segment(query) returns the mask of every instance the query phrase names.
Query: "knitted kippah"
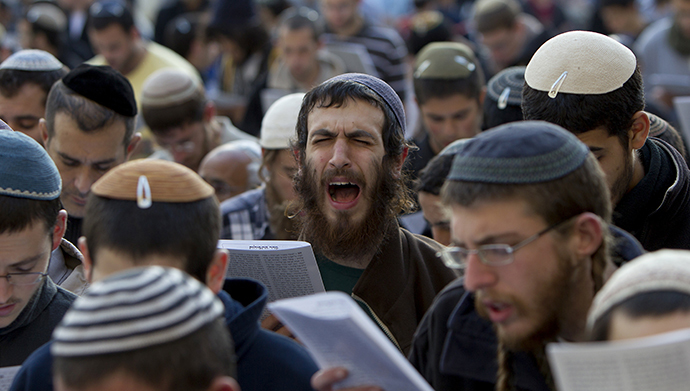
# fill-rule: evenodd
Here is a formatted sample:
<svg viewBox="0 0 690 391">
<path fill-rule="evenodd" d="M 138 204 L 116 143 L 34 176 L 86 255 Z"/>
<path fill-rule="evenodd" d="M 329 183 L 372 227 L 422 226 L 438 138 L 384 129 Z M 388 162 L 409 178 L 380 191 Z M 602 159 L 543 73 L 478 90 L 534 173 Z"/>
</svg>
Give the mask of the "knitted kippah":
<svg viewBox="0 0 690 391">
<path fill-rule="evenodd" d="M 502 125 L 482 133 L 469 140 L 455 157 L 447 180 L 504 184 L 527 184 L 545 182 L 560 178 L 570 173 L 582 165 L 591 151 L 571 133 L 556 125 L 541 121 L 521 121 Z"/>
<path fill-rule="evenodd" d="M 469 77 L 477 68 L 475 55 L 471 49 L 466 45 L 456 42 L 435 42 L 427 45 L 417 53 L 413 75 L 415 79 L 463 79 Z"/>
<path fill-rule="evenodd" d="M 394 114 L 400 127 L 402 134 L 405 134 L 406 128 L 406 120 L 403 105 L 398 95 L 387 83 L 376 77 L 370 75 L 358 73 L 346 73 L 332 78 L 323 83 L 328 83 L 336 81 L 351 81 L 368 87 L 384 100 Z"/>
<path fill-rule="evenodd" d="M 4 122 L 0 121 L 0 170 L 0 195 L 39 200 L 52 200 L 58 198 L 61 192 L 61 178 L 56 166 L 44 148 L 33 139 L 20 132 L 14 132 Z"/>
<path fill-rule="evenodd" d="M 54 331 L 51 352 L 53 356 L 66 357 L 90 356 L 131 351 L 175 341 L 193 333 L 221 316 L 224 310 L 223 304 L 211 291 L 196 280 L 178 269 L 153 266 L 131 269 L 114 275 L 94 284 L 74 302 Z"/>
<path fill-rule="evenodd" d="M 690 295 L 690 251 L 682 250 L 662 250 L 645 254 L 625 264 L 612 275 L 595 297 L 588 316 L 587 326 L 591 330 L 595 322 L 610 309 L 630 298 L 641 293 L 660 291 L 673 291 Z"/>
<path fill-rule="evenodd" d="M 177 163 L 162 160 L 150 159 L 140 159 L 119 165 L 108 172 L 92 185 L 91 192 L 101 197 L 122 200 L 137 201 L 138 205 L 143 209 L 149 208 L 152 202 L 184 203 L 202 200 L 214 195 L 214 189 L 196 173 L 188 168 Z"/>
<path fill-rule="evenodd" d="M 27 71 L 53 71 L 62 69 L 64 66 L 60 61 L 51 54 L 43 50 L 31 49 L 24 49 L 13 54 L 0 64 L 0 69 L 7 69 Z"/>
<path fill-rule="evenodd" d="M 588 95 L 608 93 L 621 87 L 633 74 L 637 66 L 636 58 L 632 51 L 622 44 L 607 36 L 598 33 L 586 31 L 570 31 L 556 36 L 544 43 L 537 51 L 528 64 L 525 71 L 525 81 L 533 89 L 550 93 L 548 97 L 555 98 L 559 92 Z"/>
<path fill-rule="evenodd" d="M 142 106 L 153 107 L 165 107 L 180 104 L 191 100 L 195 94 L 203 93 L 203 88 L 199 81 L 193 78 L 186 73 L 173 68 L 166 68 L 157 71 L 150 75 L 145 81 L 142 88 L 141 99 Z"/>
<path fill-rule="evenodd" d="M 66 30 L 68 22 L 66 14 L 56 3 L 46 1 L 42 2 L 37 2 L 29 7 L 26 13 L 26 20 L 33 25 L 37 25 L 43 28 L 56 33 L 61 33 Z"/>
<path fill-rule="evenodd" d="M 262 121 L 260 135 L 260 146 L 267 149 L 286 149 L 290 147 L 290 139 L 295 137 L 296 133 L 296 126 L 301 105 L 305 94 L 303 93 L 294 93 L 282 97 L 277 100 L 269 107 L 264 116 Z"/>
<path fill-rule="evenodd" d="M 445 147 L 440 151 L 438 155 L 453 155 L 458 153 L 466 144 L 471 138 L 466 138 L 462 139 L 459 139 L 452 142 Z"/>
<path fill-rule="evenodd" d="M 670 129 L 671 125 L 666 121 L 659 117 L 651 113 L 647 112 L 650 123 L 649 137 L 657 137 L 661 135 Z"/>
<path fill-rule="evenodd" d="M 502 110 L 509 106 L 520 106 L 522 99 L 522 91 L 524 83 L 525 66 L 517 66 L 505 69 L 500 72 L 490 79 L 487 86 L 487 97 L 496 103 L 497 107 Z"/>
<path fill-rule="evenodd" d="M 127 117 L 134 117 L 137 113 L 137 107 L 133 89 L 129 81 L 119 72 L 108 66 L 96 66 L 85 64 L 81 64 L 66 75 L 62 80 L 65 85 L 73 91 L 80 95 L 97 103 L 117 113 Z"/>
</svg>

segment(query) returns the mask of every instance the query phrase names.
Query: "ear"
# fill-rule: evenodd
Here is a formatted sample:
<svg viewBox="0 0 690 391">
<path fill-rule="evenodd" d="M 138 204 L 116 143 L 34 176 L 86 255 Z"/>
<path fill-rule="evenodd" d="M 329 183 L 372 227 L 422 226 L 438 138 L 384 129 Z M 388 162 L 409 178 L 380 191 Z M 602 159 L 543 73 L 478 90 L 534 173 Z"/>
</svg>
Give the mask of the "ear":
<svg viewBox="0 0 690 391">
<path fill-rule="evenodd" d="M 401 177 L 402 169 L 405 160 L 409 152 L 409 147 L 405 146 L 402 153 L 396 160 L 395 164 L 393 168 L 393 174 L 396 179 Z"/>
<path fill-rule="evenodd" d="M 231 377 L 225 376 L 220 377 L 216 377 L 211 384 L 208 391 L 240 391 L 240 387 L 236 380 Z"/>
<path fill-rule="evenodd" d="M 141 133 L 137 132 L 132 136 L 132 138 L 130 142 L 126 148 L 126 160 L 130 160 L 129 159 L 132 153 L 141 140 Z"/>
<path fill-rule="evenodd" d="M 59 211 L 54 227 L 52 231 L 52 251 L 58 248 L 61 242 L 63 237 L 66 230 L 67 218 L 67 211 L 63 209 Z"/>
<path fill-rule="evenodd" d="M 204 107 L 203 118 L 204 123 L 208 123 L 209 122 L 214 118 L 216 114 L 216 110 L 215 105 L 213 101 L 209 100 Z"/>
<path fill-rule="evenodd" d="M 590 257 L 601 247 L 603 240 L 602 220 L 597 216 L 589 211 L 578 216 L 573 226 L 573 231 L 574 245 L 573 252 L 577 255 L 577 259 L 581 259 L 584 257 Z"/>
<path fill-rule="evenodd" d="M 630 136 L 629 144 L 632 149 L 640 149 L 644 144 L 648 136 L 650 127 L 650 123 L 649 118 L 646 112 L 642 111 L 637 111 L 633 116 L 633 123 L 629 132 L 629 138 Z"/>
<path fill-rule="evenodd" d="M 483 110 L 483 105 L 484 103 L 487 90 L 487 88 L 485 85 L 481 90 L 479 96 L 478 103 L 479 101 L 479 109 L 482 110 Z"/>
<path fill-rule="evenodd" d="M 92 278 L 93 272 L 93 263 L 87 243 L 87 237 L 81 236 L 78 240 L 78 247 L 83 256 L 84 260 L 84 270 L 86 278 L 89 283 L 93 282 Z"/>
<path fill-rule="evenodd" d="M 39 121 L 39 128 L 43 145 L 47 147 L 48 145 L 48 141 L 49 141 L 47 128 L 46 121 L 43 117 Z"/>
<path fill-rule="evenodd" d="M 218 249 L 214 254 L 213 259 L 207 270 L 206 277 L 206 284 L 216 295 L 222 289 L 225 279 L 229 254 L 226 249 Z"/>
<path fill-rule="evenodd" d="M 298 168 L 302 166 L 302 164 L 299 151 L 297 148 L 293 148 L 292 150 L 296 163 L 297 161 Z"/>
</svg>

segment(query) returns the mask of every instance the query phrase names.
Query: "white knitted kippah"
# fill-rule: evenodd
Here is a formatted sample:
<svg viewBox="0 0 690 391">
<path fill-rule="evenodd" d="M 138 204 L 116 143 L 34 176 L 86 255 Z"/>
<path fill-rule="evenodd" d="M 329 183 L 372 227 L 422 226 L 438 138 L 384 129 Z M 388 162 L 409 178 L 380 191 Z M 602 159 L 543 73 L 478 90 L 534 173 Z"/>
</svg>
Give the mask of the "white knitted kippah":
<svg viewBox="0 0 690 391">
<path fill-rule="evenodd" d="M 645 254 L 624 265 L 612 275 L 595 297 L 589 313 L 587 325 L 590 330 L 598 319 L 610 309 L 630 298 L 640 293 L 659 291 L 675 291 L 690 295 L 690 251 L 682 250 L 662 250 Z"/>
<path fill-rule="evenodd" d="M 191 334 L 218 318 L 224 311 L 223 304 L 207 287 L 178 269 L 153 266 L 127 270 L 92 285 L 85 294 L 75 301 L 53 333 L 53 343 L 50 348 L 53 356 L 69 357 L 90 356 L 130 351 L 174 341 Z"/>
<path fill-rule="evenodd" d="M 55 71 L 63 68 L 64 66 L 60 61 L 51 54 L 42 50 L 34 49 L 24 49 L 13 54 L 0 64 L 0 69 L 9 69 L 27 71 Z"/>
<path fill-rule="evenodd" d="M 260 133 L 260 146 L 266 149 L 286 149 L 290 147 L 290 139 L 296 137 L 296 127 L 301 106 L 305 93 L 294 93 L 282 97 L 277 100 L 269 107 L 264 116 L 262 121 Z"/>
<path fill-rule="evenodd" d="M 633 74 L 637 65 L 635 56 L 631 50 L 610 37 L 597 33 L 585 31 L 570 31 L 556 36 L 547 41 L 539 48 L 530 61 L 525 70 L 525 81 L 532 89 L 548 92 L 551 98 L 555 98 L 559 92 L 566 93 L 591 95 L 608 93 L 621 87 Z"/>
</svg>

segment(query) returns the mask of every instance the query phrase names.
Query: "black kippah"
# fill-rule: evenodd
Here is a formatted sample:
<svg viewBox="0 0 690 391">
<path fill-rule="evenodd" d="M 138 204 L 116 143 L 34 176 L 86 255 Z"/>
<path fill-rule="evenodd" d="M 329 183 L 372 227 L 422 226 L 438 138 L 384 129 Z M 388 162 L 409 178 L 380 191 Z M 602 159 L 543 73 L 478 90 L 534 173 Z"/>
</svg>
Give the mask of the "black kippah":
<svg viewBox="0 0 690 391">
<path fill-rule="evenodd" d="M 137 113 L 137 107 L 133 89 L 129 81 L 120 73 L 109 66 L 96 66 L 85 64 L 81 64 L 66 75 L 62 80 L 65 85 L 76 93 L 120 114 L 127 117 L 134 117 Z"/>
</svg>

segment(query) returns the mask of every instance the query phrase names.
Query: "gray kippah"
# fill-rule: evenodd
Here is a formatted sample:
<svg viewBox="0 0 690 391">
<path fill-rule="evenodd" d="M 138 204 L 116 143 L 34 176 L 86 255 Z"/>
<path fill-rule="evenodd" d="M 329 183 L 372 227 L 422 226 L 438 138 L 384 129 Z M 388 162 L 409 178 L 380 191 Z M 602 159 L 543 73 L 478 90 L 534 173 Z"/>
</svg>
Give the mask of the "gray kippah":
<svg viewBox="0 0 690 391">
<path fill-rule="evenodd" d="M 509 106 L 520 106 L 522 99 L 522 92 L 524 81 L 525 66 L 518 66 L 505 69 L 500 72 L 490 79 L 487 86 L 487 97 L 496 103 L 497 107 L 502 110 Z"/>
<path fill-rule="evenodd" d="M 587 326 L 590 330 L 598 319 L 612 308 L 632 297 L 641 293 L 660 291 L 673 291 L 690 295 L 690 251 L 682 250 L 662 250 L 645 254 L 627 263 L 615 272 L 596 295 L 588 315 Z"/>
<path fill-rule="evenodd" d="M 527 184 L 545 182 L 560 178 L 570 173 L 582 165 L 591 151 L 571 133 L 556 125 L 541 121 L 520 121 L 502 125 L 480 134 L 469 140 L 457 154 L 447 180 L 504 184 Z"/>
<path fill-rule="evenodd" d="M 51 54 L 43 50 L 31 49 L 25 49 L 13 54 L 0 64 L 0 69 L 7 69 L 27 71 L 53 71 L 62 69 L 64 66 L 60 61 Z"/>
<path fill-rule="evenodd" d="M 53 342 L 51 349 L 53 356 L 71 357 L 90 356 L 130 351 L 171 342 L 189 335 L 218 318 L 224 311 L 223 305 L 213 293 L 199 282 L 178 269 L 152 266 L 124 271 L 92 285 L 85 294 L 75 301 L 53 333 Z"/>
<path fill-rule="evenodd" d="M 14 132 L 4 122 L 0 121 L 0 170 L 0 195 L 39 200 L 52 200 L 58 198 L 61 192 L 61 177 L 53 161 L 42 146 L 28 136 L 20 132 Z"/>
<path fill-rule="evenodd" d="M 471 48 L 464 44 L 457 42 L 433 42 L 423 47 L 417 55 L 413 75 L 414 79 L 445 79 L 449 80 L 460 79 L 465 79 L 471 76 L 474 71 L 478 69 L 476 58 Z"/>
<path fill-rule="evenodd" d="M 352 81 L 364 85 L 372 90 L 384 100 L 394 114 L 402 131 L 402 134 L 405 134 L 406 128 L 406 120 L 403 105 L 398 95 L 387 83 L 376 77 L 370 75 L 358 73 L 346 73 L 332 78 L 323 83 L 329 83 L 335 81 Z"/>
<path fill-rule="evenodd" d="M 173 68 L 165 68 L 152 73 L 144 82 L 142 89 L 140 102 L 143 107 L 167 107 L 181 104 L 191 100 L 196 96 L 203 96 L 203 87 L 200 82 L 183 71 Z"/>
</svg>

